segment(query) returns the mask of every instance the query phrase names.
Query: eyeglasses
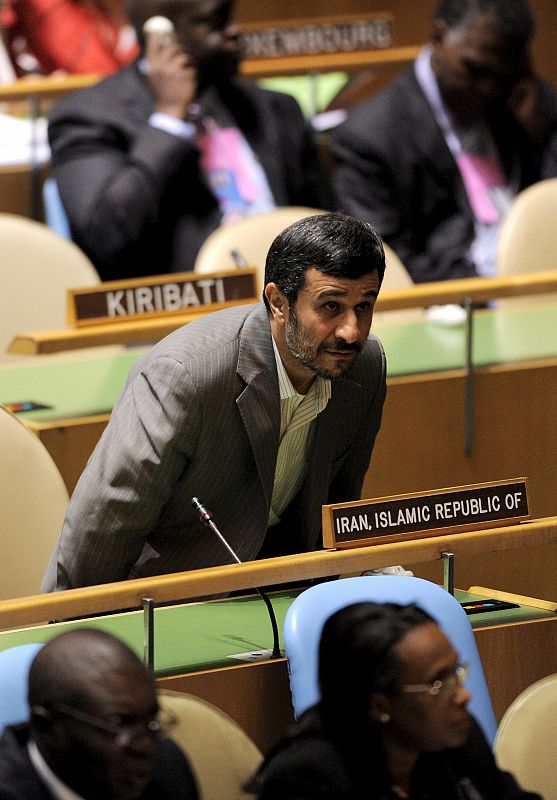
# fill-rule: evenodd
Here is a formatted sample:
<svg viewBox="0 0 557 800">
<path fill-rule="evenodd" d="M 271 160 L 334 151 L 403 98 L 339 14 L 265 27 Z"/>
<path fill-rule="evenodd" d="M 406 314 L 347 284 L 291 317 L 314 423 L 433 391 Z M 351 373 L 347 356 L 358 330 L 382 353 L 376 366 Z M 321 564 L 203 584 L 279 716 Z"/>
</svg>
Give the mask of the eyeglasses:
<svg viewBox="0 0 557 800">
<path fill-rule="evenodd" d="M 118 723 L 107 721 L 89 714 L 81 710 L 60 703 L 49 706 L 35 706 L 30 710 L 44 717 L 54 714 L 62 715 L 109 735 L 114 739 L 116 745 L 124 747 L 128 746 L 142 736 L 149 735 L 155 737 L 167 733 L 177 722 L 176 717 L 160 708 L 152 718 L 132 719 Z"/>
<path fill-rule="evenodd" d="M 469 665 L 465 664 L 458 667 L 454 672 L 445 678 L 436 680 L 431 683 L 404 685 L 399 690 L 404 693 L 427 693 L 433 696 L 442 697 L 447 697 L 451 695 L 456 691 L 457 687 L 462 687 L 466 681 L 469 671 Z"/>
</svg>

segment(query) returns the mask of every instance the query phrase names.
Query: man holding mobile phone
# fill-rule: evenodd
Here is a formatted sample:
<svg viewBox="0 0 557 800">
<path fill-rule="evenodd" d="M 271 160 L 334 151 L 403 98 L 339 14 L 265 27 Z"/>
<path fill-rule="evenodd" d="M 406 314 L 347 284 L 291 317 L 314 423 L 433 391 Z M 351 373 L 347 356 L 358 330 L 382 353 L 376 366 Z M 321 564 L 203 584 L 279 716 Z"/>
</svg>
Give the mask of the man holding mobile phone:
<svg viewBox="0 0 557 800">
<path fill-rule="evenodd" d="M 53 170 L 69 219 L 73 238 L 89 256 L 104 280 L 193 269 L 196 253 L 210 232 L 225 222 L 277 206 L 298 205 L 327 208 L 331 205 L 327 183 L 307 124 L 292 97 L 265 90 L 236 76 L 240 57 L 237 26 L 232 22 L 233 0 L 128 0 L 127 12 L 143 48 L 140 60 L 97 85 L 64 98 L 52 111 L 49 128 Z M 144 33 L 144 25 L 155 15 L 170 21 L 173 32 Z"/>
</svg>

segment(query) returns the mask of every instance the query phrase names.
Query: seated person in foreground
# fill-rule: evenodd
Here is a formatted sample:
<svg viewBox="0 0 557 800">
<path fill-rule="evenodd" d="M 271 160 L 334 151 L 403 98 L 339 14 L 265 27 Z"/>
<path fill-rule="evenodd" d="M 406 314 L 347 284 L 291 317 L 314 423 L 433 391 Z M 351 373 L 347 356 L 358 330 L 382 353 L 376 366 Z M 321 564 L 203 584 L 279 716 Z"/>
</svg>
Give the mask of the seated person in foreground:
<svg viewBox="0 0 557 800">
<path fill-rule="evenodd" d="M 103 434 L 73 494 L 60 538 L 43 581 L 44 590 L 57 590 L 230 563 L 230 555 L 220 540 L 201 523 L 191 501 L 194 496 L 207 506 L 241 560 L 319 549 L 322 504 L 359 499 L 381 418 L 386 389 L 386 361 L 380 342 L 370 331 L 374 306 L 384 273 L 385 259 L 381 239 L 370 225 L 342 214 L 323 214 L 301 219 L 284 230 L 273 242 L 266 260 L 264 303 L 237 306 L 205 316 L 172 333 L 136 362 Z"/>
<path fill-rule="evenodd" d="M 233 0 L 129 0 L 127 10 L 144 50 L 139 61 L 97 85 L 62 99 L 51 112 L 49 129 L 53 171 L 68 215 L 73 238 L 90 258 L 104 280 L 192 270 L 197 252 L 209 233 L 223 223 L 277 206 L 300 205 L 322 208 L 332 207 L 326 180 L 300 108 L 292 97 L 259 88 L 256 84 L 236 78 L 239 56 L 236 26 L 231 23 Z M 168 17 L 175 27 L 175 40 L 152 33 L 146 43 L 142 25 L 155 14 Z"/>
<path fill-rule="evenodd" d="M 336 163 L 335 180 L 339 208 L 375 225 L 387 244 L 395 250 L 416 283 L 495 274 L 496 238 L 500 222 L 516 192 L 538 180 L 543 145 L 530 136 L 523 123 L 533 132 L 539 113 L 536 102 L 527 114 L 532 95 L 538 91 L 540 82 L 530 73 L 528 48 L 534 31 L 534 18 L 526 0 L 442 0 L 433 17 L 431 43 L 421 51 L 413 67 L 382 92 L 352 110 L 346 122 L 333 132 L 331 144 Z M 511 113 L 511 99 L 516 101 Z"/>
<path fill-rule="evenodd" d="M 498 769 L 480 728 L 465 708 L 470 696 L 464 685 L 466 669 L 458 664 L 458 655 L 443 632 L 430 616 L 415 605 L 357 603 L 338 611 L 324 624 L 319 653 L 320 702 L 302 715 L 291 736 L 270 752 L 255 780 L 259 800 L 456 800 L 540 800 L 538 795 L 522 791 L 511 775 Z"/>
<path fill-rule="evenodd" d="M 198 795 L 193 774 L 182 752 L 174 742 L 163 736 L 165 722 L 158 710 L 153 676 L 123 642 L 101 631 L 90 629 L 79 629 L 62 634 L 49 642 L 35 657 L 30 669 L 28 693 L 30 712 L 29 722 L 7 727 L 0 739 L 0 800 L 197 800 Z"/>
</svg>

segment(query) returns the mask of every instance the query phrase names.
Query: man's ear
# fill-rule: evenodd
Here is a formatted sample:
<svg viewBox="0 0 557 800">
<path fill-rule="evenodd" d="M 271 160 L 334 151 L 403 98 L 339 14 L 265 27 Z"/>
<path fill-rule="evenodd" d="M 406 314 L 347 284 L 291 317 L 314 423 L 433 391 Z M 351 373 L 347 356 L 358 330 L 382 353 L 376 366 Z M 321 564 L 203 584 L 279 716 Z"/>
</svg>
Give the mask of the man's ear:
<svg viewBox="0 0 557 800">
<path fill-rule="evenodd" d="M 285 319 L 285 315 L 289 307 L 288 301 L 285 295 L 277 286 L 274 282 L 270 282 L 265 287 L 264 291 L 265 297 L 269 305 L 274 320 L 278 322 L 284 323 Z"/>
</svg>

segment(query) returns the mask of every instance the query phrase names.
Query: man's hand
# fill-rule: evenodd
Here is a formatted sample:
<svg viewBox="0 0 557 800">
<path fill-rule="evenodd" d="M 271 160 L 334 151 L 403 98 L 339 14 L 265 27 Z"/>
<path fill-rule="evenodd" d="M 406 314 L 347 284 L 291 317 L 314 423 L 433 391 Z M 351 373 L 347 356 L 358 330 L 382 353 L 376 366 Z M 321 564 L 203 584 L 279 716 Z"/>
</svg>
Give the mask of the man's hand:
<svg viewBox="0 0 557 800">
<path fill-rule="evenodd" d="M 155 110 L 180 119 L 185 119 L 190 105 L 194 100 L 197 89 L 197 71 L 187 53 L 174 41 L 168 43 L 164 34 L 152 34 L 148 40 L 145 54 L 149 65 L 148 78 L 155 97 Z"/>
</svg>

